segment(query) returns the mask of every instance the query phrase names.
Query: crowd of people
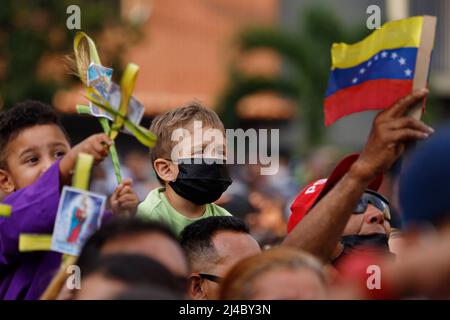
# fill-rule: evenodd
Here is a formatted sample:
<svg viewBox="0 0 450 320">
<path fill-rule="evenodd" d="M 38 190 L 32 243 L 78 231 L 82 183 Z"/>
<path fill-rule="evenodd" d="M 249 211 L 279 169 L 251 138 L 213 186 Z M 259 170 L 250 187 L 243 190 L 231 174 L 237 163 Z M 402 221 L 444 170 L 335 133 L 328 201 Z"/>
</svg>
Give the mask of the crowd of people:
<svg viewBox="0 0 450 320">
<path fill-rule="evenodd" d="M 114 183 L 112 169 L 105 161 L 113 141 L 105 134 L 94 134 L 71 148 L 69 138 L 52 107 L 37 101 L 22 102 L 0 114 L 0 188 L 3 194 L 2 202 L 12 207 L 11 216 L 0 217 L 0 299 L 39 299 L 58 274 L 63 259 L 61 253 L 49 251 L 23 252 L 19 250 L 20 234 L 52 234 L 62 187 L 71 183 L 77 157 L 81 152 L 92 155 L 95 163 L 91 190 L 109 195 L 109 202 L 100 227 L 83 245 L 75 264 L 81 271 L 80 286 L 72 287 L 64 280 L 50 299 L 167 299 L 222 300 L 283 299 L 375 299 L 450 298 L 450 150 L 450 128 L 434 130 L 421 121 L 408 116 L 408 109 L 426 97 L 428 89 L 413 92 L 376 116 L 366 143 L 361 153 L 348 155 L 339 161 L 327 178 L 320 171 L 308 177 L 308 185 L 301 190 L 284 165 L 278 177 L 261 177 L 257 166 L 235 167 L 231 173 L 222 156 L 226 155 L 226 141 L 215 140 L 213 147 L 203 141 L 187 140 L 188 146 L 172 152 L 179 141 L 172 141 L 172 132 L 180 128 L 196 137 L 194 121 L 202 121 L 204 127 L 225 132 L 223 124 L 215 112 L 197 103 L 192 103 L 160 115 L 153 120 L 150 129 L 157 137 L 156 145 L 149 150 L 150 158 L 139 152 L 129 154 L 125 162 L 133 179 L 125 179 L 118 185 Z M 400 167 L 394 193 L 383 194 L 382 180 L 393 167 Z M 390 199 L 395 193 L 399 199 Z"/>
</svg>

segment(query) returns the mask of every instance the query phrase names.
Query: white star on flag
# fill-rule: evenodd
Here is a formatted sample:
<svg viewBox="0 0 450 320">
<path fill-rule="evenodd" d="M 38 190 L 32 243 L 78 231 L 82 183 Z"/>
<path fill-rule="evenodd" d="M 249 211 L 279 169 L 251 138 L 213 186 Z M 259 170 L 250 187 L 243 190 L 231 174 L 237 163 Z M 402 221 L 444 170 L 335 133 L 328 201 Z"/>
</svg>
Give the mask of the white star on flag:
<svg viewBox="0 0 450 320">
<path fill-rule="evenodd" d="M 388 54 L 386 51 L 383 51 L 381 54 L 382 58 L 386 58 Z"/>
<path fill-rule="evenodd" d="M 395 59 L 399 56 L 398 55 L 395 51 L 394 53 L 392 53 L 391 57 L 393 58 L 391 59 Z"/>
<path fill-rule="evenodd" d="M 409 77 L 412 75 L 412 70 L 410 70 L 409 68 L 404 71 L 406 76 Z"/>
<path fill-rule="evenodd" d="M 402 56 L 399 60 L 400 65 L 405 65 L 406 61 L 406 58 L 405 60 Z"/>
<path fill-rule="evenodd" d="M 373 64 L 372 63 L 370 60 L 367 64 L 368 68 L 369 67 Z"/>
<path fill-rule="evenodd" d="M 375 61 L 377 61 L 379 57 L 377 54 L 374 58 Z"/>
<path fill-rule="evenodd" d="M 361 69 L 360 69 L 359 73 L 362 74 L 366 73 L 365 72 L 365 69 L 363 68 Z"/>
<path fill-rule="evenodd" d="M 355 77 L 354 79 L 353 77 L 352 83 L 355 84 L 358 80 L 359 79 Z"/>
</svg>

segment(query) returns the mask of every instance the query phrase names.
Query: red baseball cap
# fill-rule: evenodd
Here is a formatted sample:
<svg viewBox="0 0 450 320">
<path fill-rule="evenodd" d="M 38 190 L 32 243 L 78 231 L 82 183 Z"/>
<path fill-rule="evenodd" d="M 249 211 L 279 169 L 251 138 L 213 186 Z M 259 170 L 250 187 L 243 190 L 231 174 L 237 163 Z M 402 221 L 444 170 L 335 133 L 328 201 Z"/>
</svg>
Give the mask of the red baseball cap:
<svg viewBox="0 0 450 320">
<path fill-rule="evenodd" d="M 351 154 L 339 162 L 327 179 L 319 179 L 308 185 L 298 194 L 291 206 L 291 214 L 287 226 L 287 231 L 289 234 L 292 230 L 324 195 L 330 191 L 337 183 L 349 170 L 353 164 L 358 158 L 360 154 Z M 369 185 L 368 188 L 377 192 L 383 180 L 383 175 L 381 174 L 374 179 Z"/>
</svg>

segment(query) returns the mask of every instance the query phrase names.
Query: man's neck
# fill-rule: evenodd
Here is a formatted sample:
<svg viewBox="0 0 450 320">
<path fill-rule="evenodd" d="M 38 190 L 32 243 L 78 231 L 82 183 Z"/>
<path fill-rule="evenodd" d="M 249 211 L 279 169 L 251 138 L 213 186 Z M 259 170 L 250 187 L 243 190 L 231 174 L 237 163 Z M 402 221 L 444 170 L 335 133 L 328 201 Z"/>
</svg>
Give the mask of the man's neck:
<svg viewBox="0 0 450 320">
<path fill-rule="evenodd" d="M 196 218 L 200 217 L 204 214 L 206 206 L 204 205 L 199 205 L 192 202 L 180 196 L 168 185 L 166 185 L 164 193 L 170 205 L 176 210 L 180 213 L 188 218 Z"/>
</svg>

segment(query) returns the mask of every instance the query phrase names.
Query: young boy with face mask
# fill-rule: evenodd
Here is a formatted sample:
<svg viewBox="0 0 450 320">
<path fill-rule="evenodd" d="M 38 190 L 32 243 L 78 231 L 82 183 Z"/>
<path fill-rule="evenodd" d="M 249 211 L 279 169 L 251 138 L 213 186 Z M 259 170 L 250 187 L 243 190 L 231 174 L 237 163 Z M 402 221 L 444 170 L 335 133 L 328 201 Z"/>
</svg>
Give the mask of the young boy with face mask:
<svg viewBox="0 0 450 320">
<path fill-rule="evenodd" d="M 108 147 L 112 143 L 106 134 L 94 134 L 72 148 L 56 113 L 52 107 L 36 101 L 25 101 L 0 114 L 0 190 L 6 195 L 2 202 L 13 207 L 10 217 L 0 217 L 0 299 L 38 299 L 51 280 L 61 263 L 61 254 L 49 251 L 29 252 L 25 253 L 19 252 L 19 239 L 21 234 L 51 234 L 53 231 L 62 185 L 69 185 L 78 154 L 82 152 L 92 155 L 96 163 L 102 161 L 108 154 Z M 135 212 L 138 200 L 128 180 L 119 185 L 111 198 L 111 206 L 114 214 L 120 214 L 125 211 Z"/>
<path fill-rule="evenodd" d="M 162 186 L 151 191 L 146 198 L 138 207 L 138 217 L 157 220 L 167 224 L 178 236 L 187 225 L 200 219 L 215 216 L 224 216 L 231 215 L 228 211 L 214 204 L 231 183 L 225 161 L 226 146 L 225 141 L 225 131 L 221 121 L 215 112 L 195 103 L 187 106 L 178 108 L 155 118 L 150 129 L 157 137 L 156 145 L 150 150 L 153 167 Z"/>
</svg>

